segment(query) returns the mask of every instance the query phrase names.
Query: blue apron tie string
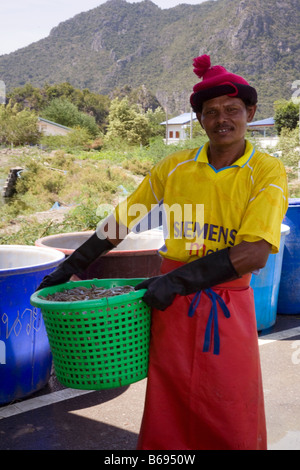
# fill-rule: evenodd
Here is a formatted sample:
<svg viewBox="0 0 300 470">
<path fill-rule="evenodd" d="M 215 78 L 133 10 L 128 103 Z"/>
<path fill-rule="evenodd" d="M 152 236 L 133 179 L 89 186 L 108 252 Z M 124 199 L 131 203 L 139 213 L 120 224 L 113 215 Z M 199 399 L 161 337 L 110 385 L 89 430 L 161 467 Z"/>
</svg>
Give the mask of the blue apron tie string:
<svg viewBox="0 0 300 470">
<path fill-rule="evenodd" d="M 220 350 L 220 340 L 218 324 L 218 315 L 217 302 L 222 310 L 226 318 L 230 318 L 230 313 L 228 308 L 223 300 L 216 292 L 209 288 L 204 290 L 205 294 L 211 299 L 212 305 L 209 317 L 207 322 L 204 341 L 203 352 L 208 352 L 210 348 L 211 340 L 211 332 L 213 326 L 214 340 L 214 348 L 213 353 L 219 356 Z M 193 316 L 200 302 L 201 296 L 202 291 L 198 291 L 195 295 L 190 305 L 188 313 L 189 318 Z"/>
<path fill-rule="evenodd" d="M 192 302 L 191 303 L 189 308 L 188 315 L 189 317 L 193 317 L 194 314 L 199 304 L 201 297 L 201 295 L 202 291 L 198 291 L 193 298 Z"/>
</svg>

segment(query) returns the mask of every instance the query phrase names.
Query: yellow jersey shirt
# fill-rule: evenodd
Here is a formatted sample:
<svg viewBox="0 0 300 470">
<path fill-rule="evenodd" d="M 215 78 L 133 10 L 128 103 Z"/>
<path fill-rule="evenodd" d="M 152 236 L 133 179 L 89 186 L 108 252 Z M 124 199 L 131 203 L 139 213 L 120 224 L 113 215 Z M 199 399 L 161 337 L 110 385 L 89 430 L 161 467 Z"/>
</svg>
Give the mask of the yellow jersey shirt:
<svg viewBox="0 0 300 470">
<path fill-rule="evenodd" d="M 218 250 L 238 244 L 242 241 L 254 242 L 263 239 L 271 244 L 273 254 L 279 251 L 282 221 L 288 206 L 287 178 L 284 167 L 281 161 L 269 155 L 255 150 L 250 142 L 246 141 L 245 154 L 230 166 L 217 170 L 209 163 L 207 155 L 208 141 L 201 149 L 185 150 L 174 153 L 156 164 L 137 189 L 116 208 L 115 215 L 116 220 L 130 229 L 155 206 L 161 205 L 164 223 L 165 245 L 160 251 L 163 257 L 184 262 L 189 262 Z"/>
</svg>

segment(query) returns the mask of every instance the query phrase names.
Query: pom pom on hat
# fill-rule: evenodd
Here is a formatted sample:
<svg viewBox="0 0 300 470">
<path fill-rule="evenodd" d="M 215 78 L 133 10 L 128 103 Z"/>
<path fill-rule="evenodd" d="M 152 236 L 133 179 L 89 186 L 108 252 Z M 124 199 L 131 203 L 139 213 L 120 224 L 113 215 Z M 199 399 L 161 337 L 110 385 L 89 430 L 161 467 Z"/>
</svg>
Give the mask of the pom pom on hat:
<svg viewBox="0 0 300 470">
<path fill-rule="evenodd" d="M 214 86 L 226 84 L 231 83 L 237 83 L 247 85 L 249 85 L 247 81 L 242 77 L 238 75 L 229 72 L 222 66 L 217 65 L 215 66 L 211 66 L 210 56 L 206 55 L 202 55 L 202 56 L 195 58 L 193 63 L 194 67 L 194 73 L 200 78 L 202 78 L 202 81 L 194 86 L 194 91 L 198 91 L 200 89 L 210 88 Z"/>
<path fill-rule="evenodd" d="M 194 73 L 201 79 L 211 66 L 211 63 L 210 56 L 206 55 L 202 55 L 194 59 L 193 65 L 194 67 Z"/>
<path fill-rule="evenodd" d="M 194 92 L 191 96 L 191 103 L 195 112 L 201 111 L 203 102 L 209 99 L 224 95 L 235 96 L 240 98 L 248 105 L 256 104 L 257 100 L 257 95 L 256 91 L 243 77 L 229 72 L 221 65 L 211 66 L 210 56 L 206 55 L 202 55 L 194 59 L 193 63 L 194 69 L 194 73 L 203 80 L 196 84 L 193 89 Z"/>
</svg>

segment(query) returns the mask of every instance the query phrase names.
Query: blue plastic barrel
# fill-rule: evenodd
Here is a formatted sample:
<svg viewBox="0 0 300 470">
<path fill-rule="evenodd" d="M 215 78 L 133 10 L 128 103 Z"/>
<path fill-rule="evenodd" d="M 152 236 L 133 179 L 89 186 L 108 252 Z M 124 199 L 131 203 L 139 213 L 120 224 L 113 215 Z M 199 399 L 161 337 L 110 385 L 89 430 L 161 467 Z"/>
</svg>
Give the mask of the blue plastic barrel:
<svg viewBox="0 0 300 470">
<path fill-rule="evenodd" d="M 39 285 L 45 275 L 50 273 L 64 258 L 64 254 L 58 251 L 45 248 L 17 245 L 0 245 L 0 404 L 5 404 L 32 394 L 42 388 L 48 383 L 51 371 L 52 359 L 48 340 L 40 309 L 33 308 L 30 303 L 30 297 Z"/>
<path fill-rule="evenodd" d="M 299 197 L 294 199 L 289 199 L 289 206 L 286 215 L 284 219 L 284 223 L 290 226 L 290 234 L 286 242 L 283 257 L 282 273 L 280 283 L 278 303 L 278 313 L 283 314 L 300 314 L 300 201 Z"/>
<path fill-rule="evenodd" d="M 286 238 L 290 231 L 289 225 L 281 224 L 281 239 L 279 252 L 276 254 L 271 254 L 268 259 L 266 266 L 260 271 L 258 275 L 252 274 L 251 285 L 254 291 L 254 295 L 256 315 L 257 330 L 261 331 L 269 328 L 276 323 L 278 297 L 282 266 L 283 255 Z"/>
</svg>

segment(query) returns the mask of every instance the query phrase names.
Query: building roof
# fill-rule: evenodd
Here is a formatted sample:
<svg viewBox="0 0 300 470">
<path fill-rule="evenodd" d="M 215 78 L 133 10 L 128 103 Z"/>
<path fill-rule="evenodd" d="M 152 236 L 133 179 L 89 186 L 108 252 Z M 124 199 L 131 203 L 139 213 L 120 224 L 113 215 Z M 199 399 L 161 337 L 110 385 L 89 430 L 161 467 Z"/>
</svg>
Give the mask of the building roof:
<svg viewBox="0 0 300 470">
<path fill-rule="evenodd" d="M 71 132 L 72 129 L 63 125 L 57 123 L 49 120 L 43 119 L 45 118 L 38 117 L 38 121 L 44 122 L 48 124 L 54 125 L 54 126 L 68 130 L 70 130 Z"/>
<path fill-rule="evenodd" d="M 173 124 L 183 125 L 191 122 L 191 113 L 184 113 L 180 115 L 168 120 L 168 125 L 175 125 Z M 195 113 L 192 113 L 192 116 L 193 120 L 196 120 L 197 118 Z M 167 121 L 165 121 L 160 124 L 162 125 L 166 125 L 167 123 Z"/>
<path fill-rule="evenodd" d="M 189 123 L 190 123 L 191 117 L 191 113 L 184 113 L 168 120 L 168 124 L 171 125 L 175 124 L 182 125 Z M 248 127 L 261 127 L 274 126 L 275 122 L 273 117 L 272 117 L 252 122 L 248 124 Z M 193 120 L 197 120 L 196 114 L 192 112 L 192 116 Z M 166 125 L 167 121 L 165 121 L 160 124 L 162 125 Z"/>
<path fill-rule="evenodd" d="M 274 126 L 275 124 L 274 118 L 272 117 L 266 119 L 253 122 L 247 124 L 248 127 L 265 127 Z"/>
</svg>

